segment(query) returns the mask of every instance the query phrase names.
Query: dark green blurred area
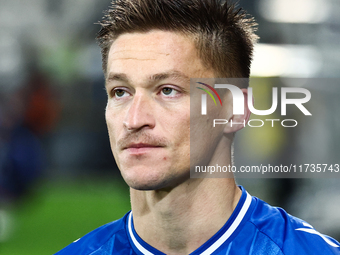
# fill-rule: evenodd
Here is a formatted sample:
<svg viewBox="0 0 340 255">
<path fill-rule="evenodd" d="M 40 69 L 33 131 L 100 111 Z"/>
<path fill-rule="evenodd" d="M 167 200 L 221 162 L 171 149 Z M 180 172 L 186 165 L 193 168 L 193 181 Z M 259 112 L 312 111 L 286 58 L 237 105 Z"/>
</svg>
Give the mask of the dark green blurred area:
<svg viewBox="0 0 340 255">
<path fill-rule="evenodd" d="M 25 199 L 20 206 L 10 210 L 11 214 L 12 229 L 7 241 L 0 243 L 0 255 L 53 254 L 77 239 L 89 232 L 102 225 L 122 217 L 130 208 L 128 189 L 126 185 L 117 180 L 88 180 L 72 182 L 43 182 L 37 185 L 34 196 Z"/>
</svg>

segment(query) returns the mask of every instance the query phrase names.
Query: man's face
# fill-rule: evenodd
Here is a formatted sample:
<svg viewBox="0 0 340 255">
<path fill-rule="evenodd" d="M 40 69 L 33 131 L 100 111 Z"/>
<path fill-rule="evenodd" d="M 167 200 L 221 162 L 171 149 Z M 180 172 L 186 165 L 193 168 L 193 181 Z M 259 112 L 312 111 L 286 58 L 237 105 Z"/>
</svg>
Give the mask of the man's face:
<svg viewBox="0 0 340 255">
<path fill-rule="evenodd" d="M 147 33 L 127 33 L 120 36 L 115 40 L 109 51 L 106 86 L 108 97 L 106 116 L 111 146 L 115 158 L 123 177 L 129 186 L 136 189 L 158 189 L 172 187 L 189 178 L 190 162 L 190 78 L 196 77 L 213 77 L 213 72 L 203 67 L 192 40 L 182 35 L 172 32 L 154 30 Z"/>
</svg>

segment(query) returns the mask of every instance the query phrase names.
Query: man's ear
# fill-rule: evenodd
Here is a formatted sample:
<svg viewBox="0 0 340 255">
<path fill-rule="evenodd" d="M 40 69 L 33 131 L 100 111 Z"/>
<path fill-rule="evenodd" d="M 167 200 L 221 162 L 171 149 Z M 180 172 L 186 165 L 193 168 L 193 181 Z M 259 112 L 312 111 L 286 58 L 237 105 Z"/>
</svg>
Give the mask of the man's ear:
<svg viewBox="0 0 340 255">
<path fill-rule="evenodd" d="M 244 98 L 244 114 L 240 115 L 232 115 L 228 122 L 225 126 L 224 131 L 224 133 L 233 133 L 243 128 L 247 125 L 251 113 L 248 107 L 248 89 L 243 88 L 242 90 Z"/>
</svg>

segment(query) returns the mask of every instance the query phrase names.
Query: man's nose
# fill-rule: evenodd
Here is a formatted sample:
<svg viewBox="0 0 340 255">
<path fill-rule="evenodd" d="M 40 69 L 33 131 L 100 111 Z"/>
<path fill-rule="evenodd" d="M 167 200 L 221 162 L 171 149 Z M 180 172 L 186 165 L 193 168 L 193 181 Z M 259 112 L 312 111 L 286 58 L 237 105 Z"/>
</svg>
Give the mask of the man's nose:
<svg viewBox="0 0 340 255">
<path fill-rule="evenodd" d="M 137 130 L 145 128 L 150 128 L 150 129 L 154 128 L 155 124 L 155 120 L 153 115 L 152 104 L 152 97 L 151 99 L 149 95 L 146 95 L 141 93 L 139 94 L 135 94 L 133 100 L 132 98 L 131 104 L 127 112 L 125 117 L 124 124 L 125 128 L 130 131 Z"/>
</svg>

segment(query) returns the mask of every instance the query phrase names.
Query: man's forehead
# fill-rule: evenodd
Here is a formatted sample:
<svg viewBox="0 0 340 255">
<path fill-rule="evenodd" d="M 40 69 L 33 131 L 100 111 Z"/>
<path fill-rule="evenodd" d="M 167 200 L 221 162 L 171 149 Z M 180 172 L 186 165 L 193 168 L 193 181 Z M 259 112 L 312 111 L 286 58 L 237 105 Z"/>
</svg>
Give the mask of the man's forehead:
<svg viewBox="0 0 340 255">
<path fill-rule="evenodd" d="M 151 60 L 155 60 L 160 57 L 170 55 L 170 53 L 165 53 L 158 51 L 146 49 L 139 49 L 141 50 L 135 49 L 121 49 L 116 47 L 112 47 L 110 53 L 110 60 L 127 59 Z"/>
<path fill-rule="evenodd" d="M 187 37 L 181 34 L 173 32 L 157 30 L 153 30 L 145 33 L 136 32 L 130 33 L 126 33 L 121 35 L 115 40 L 111 46 L 110 51 L 110 55 L 115 58 L 123 56 L 132 57 L 139 57 L 146 54 L 151 56 L 158 57 L 161 55 L 166 56 L 173 54 L 182 52 L 183 50 L 188 51 L 195 49 L 193 41 Z"/>
<path fill-rule="evenodd" d="M 205 71 L 206 68 L 202 65 L 201 59 L 199 57 L 193 40 L 181 34 L 173 32 L 156 30 L 145 33 L 126 33 L 119 36 L 113 43 L 110 49 L 108 60 L 108 76 L 112 77 L 110 73 L 118 73 L 125 73 L 129 76 L 139 77 L 140 78 L 156 74 L 168 72 L 171 70 L 177 70 L 183 73 L 188 77 L 201 77 L 201 73 Z"/>
</svg>

